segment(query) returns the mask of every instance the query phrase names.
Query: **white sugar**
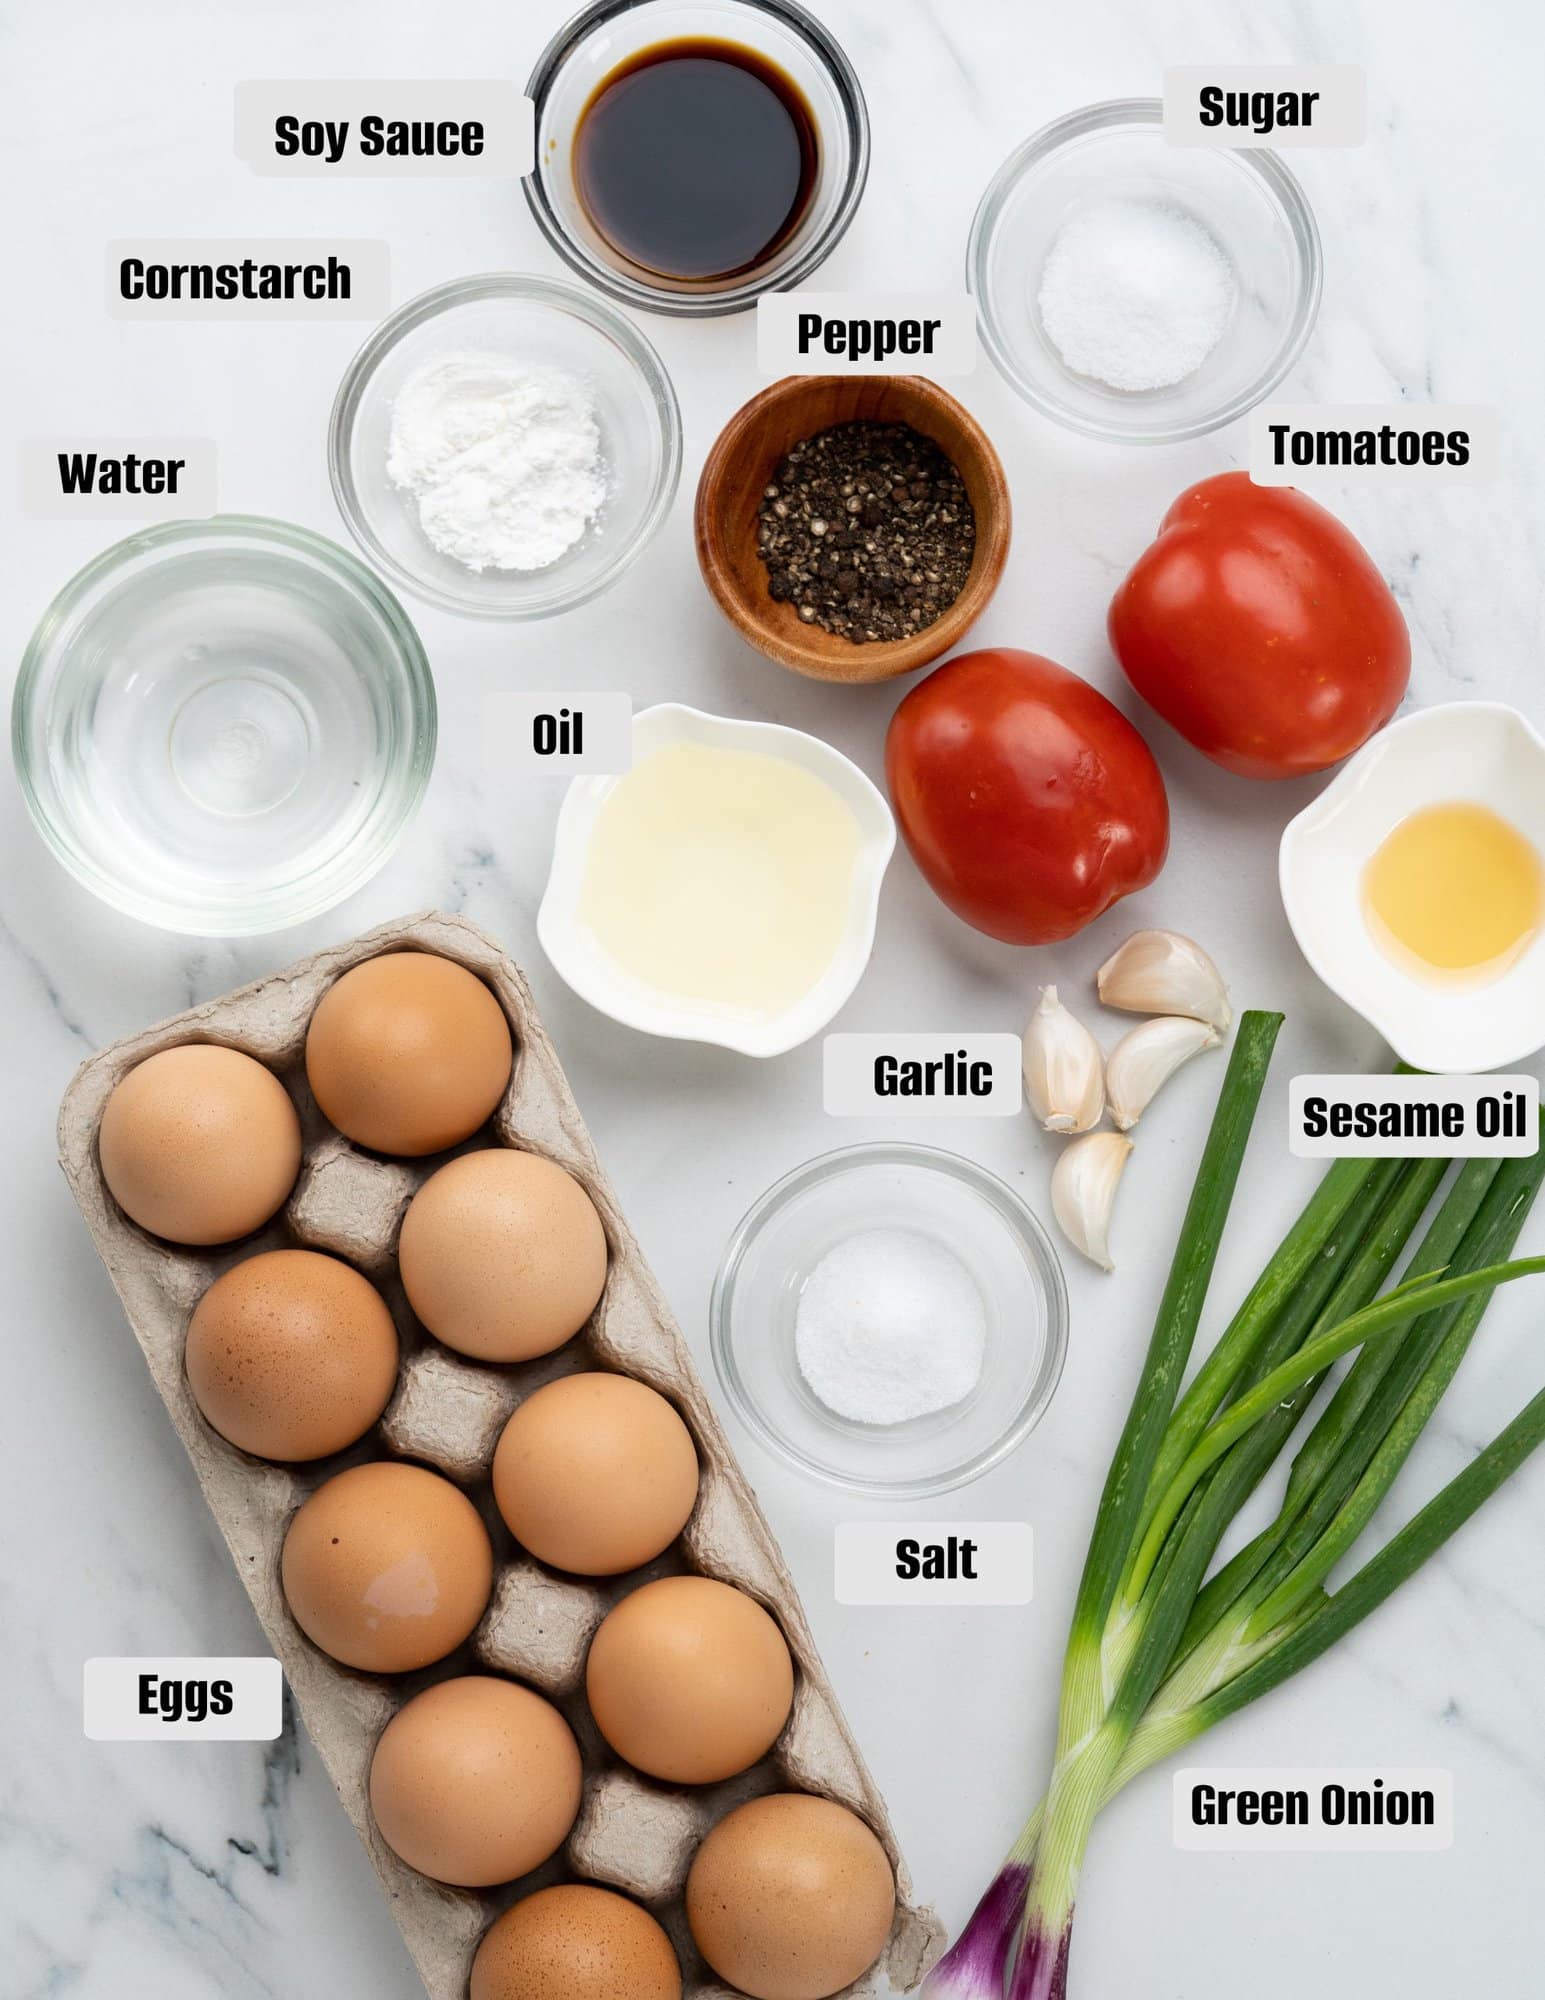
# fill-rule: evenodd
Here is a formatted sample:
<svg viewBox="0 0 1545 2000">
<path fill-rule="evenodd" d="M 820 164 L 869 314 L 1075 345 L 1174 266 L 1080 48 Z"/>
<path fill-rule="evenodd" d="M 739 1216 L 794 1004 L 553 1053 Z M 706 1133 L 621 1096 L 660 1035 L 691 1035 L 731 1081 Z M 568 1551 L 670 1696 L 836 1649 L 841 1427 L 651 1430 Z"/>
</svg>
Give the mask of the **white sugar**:
<svg viewBox="0 0 1545 2000">
<path fill-rule="evenodd" d="M 1237 304 L 1237 283 L 1232 264 L 1209 232 L 1190 215 L 1162 203 L 1124 199 L 1107 201 L 1072 216 L 1054 240 L 1042 270 L 1037 302 L 1044 330 L 1069 368 L 1115 389 L 1132 392 L 1172 387 L 1197 370 L 1223 337 Z"/>
</svg>

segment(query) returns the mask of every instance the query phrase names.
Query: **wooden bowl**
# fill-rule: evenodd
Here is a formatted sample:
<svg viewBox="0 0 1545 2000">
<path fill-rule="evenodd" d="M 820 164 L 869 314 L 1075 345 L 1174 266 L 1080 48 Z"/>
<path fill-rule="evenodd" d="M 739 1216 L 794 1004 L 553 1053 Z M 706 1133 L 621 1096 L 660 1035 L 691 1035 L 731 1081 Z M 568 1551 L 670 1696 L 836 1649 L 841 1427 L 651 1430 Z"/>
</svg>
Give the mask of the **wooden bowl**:
<svg viewBox="0 0 1545 2000">
<path fill-rule="evenodd" d="M 787 377 L 758 394 L 733 416 L 708 454 L 696 491 L 695 532 L 699 563 L 710 592 L 742 636 L 773 660 L 806 676 L 833 682 L 873 683 L 914 671 L 939 658 L 958 643 L 980 615 L 1002 575 L 1011 535 L 1011 506 L 1004 469 L 987 436 L 962 405 L 931 381 L 917 376 Z M 793 444 L 827 428 L 856 420 L 906 424 L 935 443 L 957 465 L 975 513 L 976 546 L 968 579 L 954 604 L 932 624 L 902 640 L 857 643 L 801 620 L 793 603 L 774 601 L 758 549 L 759 505 L 778 464 Z"/>
</svg>

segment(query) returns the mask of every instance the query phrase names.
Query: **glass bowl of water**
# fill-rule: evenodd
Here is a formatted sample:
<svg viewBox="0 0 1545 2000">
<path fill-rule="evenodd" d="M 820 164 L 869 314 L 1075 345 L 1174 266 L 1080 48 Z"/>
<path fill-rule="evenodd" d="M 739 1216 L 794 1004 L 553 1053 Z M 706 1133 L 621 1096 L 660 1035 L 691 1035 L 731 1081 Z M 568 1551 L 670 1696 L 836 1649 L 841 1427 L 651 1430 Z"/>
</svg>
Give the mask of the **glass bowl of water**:
<svg viewBox="0 0 1545 2000">
<path fill-rule="evenodd" d="M 1045 1414 L 1060 1380 L 1068 1339 L 1068 1299 L 1058 1256 L 1043 1226 L 1005 1182 L 970 1161 L 926 1145 L 882 1142 L 852 1146 L 813 1159 L 778 1181 L 745 1216 L 726 1247 L 710 1305 L 710 1342 L 721 1384 L 738 1417 L 773 1453 L 824 1483 L 882 1499 L 923 1499 L 974 1481 L 1016 1449 Z M 802 1370 L 797 1341 L 801 1303 L 815 1273 L 832 1251 L 870 1231 L 903 1231 L 950 1255 L 979 1295 L 984 1331 L 982 1367 L 974 1388 L 959 1402 L 896 1422 L 862 1422 L 838 1413 L 819 1398 Z"/>
<path fill-rule="evenodd" d="M 434 760 L 437 704 L 420 638 L 392 595 L 355 557 L 308 530 L 261 518 L 225 516 L 152 527 L 110 547 L 65 585 L 39 623 L 25 654 L 13 699 L 12 742 L 19 782 L 36 826 L 59 860 L 101 899 L 145 922 L 188 935 L 251 935 L 290 926 L 329 909 L 366 881 L 387 858 L 419 806 Z"/>
</svg>

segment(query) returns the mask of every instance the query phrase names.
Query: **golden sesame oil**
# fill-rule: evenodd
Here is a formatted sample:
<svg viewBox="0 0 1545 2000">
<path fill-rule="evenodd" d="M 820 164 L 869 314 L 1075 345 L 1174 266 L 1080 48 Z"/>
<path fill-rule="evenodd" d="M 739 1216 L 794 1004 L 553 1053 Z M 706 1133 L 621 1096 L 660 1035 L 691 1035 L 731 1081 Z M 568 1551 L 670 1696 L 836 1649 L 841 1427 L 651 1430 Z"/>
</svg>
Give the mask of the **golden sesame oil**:
<svg viewBox="0 0 1545 2000">
<path fill-rule="evenodd" d="M 1396 963 L 1432 984 L 1482 984 L 1501 976 L 1530 945 L 1545 915 L 1545 867 L 1535 846 L 1510 822 L 1486 806 L 1467 800 L 1430 805 L 1408 815 L 1386 837 L 1367 864 L 1363 880 L 1364 915 L 1377 942 Z"/>
</svg>

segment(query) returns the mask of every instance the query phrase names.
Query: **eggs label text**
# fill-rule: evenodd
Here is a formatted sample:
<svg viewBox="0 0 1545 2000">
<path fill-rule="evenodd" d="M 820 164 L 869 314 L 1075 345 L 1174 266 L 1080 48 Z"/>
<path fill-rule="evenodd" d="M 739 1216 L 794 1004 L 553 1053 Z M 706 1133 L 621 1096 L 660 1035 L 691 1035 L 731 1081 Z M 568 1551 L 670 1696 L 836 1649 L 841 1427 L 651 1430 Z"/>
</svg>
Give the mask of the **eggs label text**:
<svg viewBox="0 0 1545 2000">
<path fill-rule="evenodd" d="M 260 81 L 235 85 L 235 152 L 257 174 L 270 177 L 421 178 L 519 178 L 534 165 L 534 105 L 514 81 L 428 80 L 400 81 Z"/>
<path fill-rule="evenodd" d="M 1532 1157 L 1538 1145 L 1540 1081 L 1530 1075 L 1419 1075 L 1382 1076 L 1302 1075 L 1291 1080 L 1289 1104 L 1289 1149 L 1297 1157 L 1417 1158 Z"/>
<path fill-rule="evenodd" d="M 282 1729 L 283 1680 L 279 1662 L 271 1657 L 97 1657 L 85 1661 L 83 1681 L 83 1725 L 86 1738 L 96 1741 L 207 1740 L 272 1741 Z"/>
<path fill-rule="evenodd" d="M 970 1115 L 1015 1116 L 1022 1107 L 1023 1090 L 1020 1039 L 1013 1034 L 985 1033 L 959 1035 L 913 1034 L 832 1034 L 823 1043 L 823 1100 L 828 1114 L 844 1117 Z"/>
</svg>

